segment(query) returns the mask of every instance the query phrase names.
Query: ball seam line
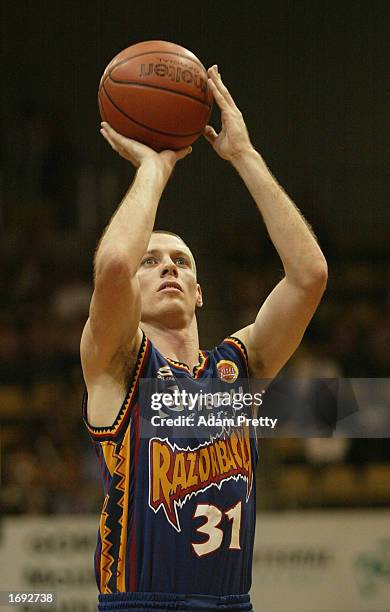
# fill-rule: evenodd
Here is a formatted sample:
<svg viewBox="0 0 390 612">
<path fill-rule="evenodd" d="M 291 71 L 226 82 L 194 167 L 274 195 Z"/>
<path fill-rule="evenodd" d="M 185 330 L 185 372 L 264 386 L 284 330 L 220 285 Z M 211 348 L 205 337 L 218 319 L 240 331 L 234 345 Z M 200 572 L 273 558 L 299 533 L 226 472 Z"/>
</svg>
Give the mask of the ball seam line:
<svg viewBox="0 0 390 612">
<path fill-rule="evenodd" d="M 206 71 L 205 67 L 203 65 L 199 60 L 188 57 L 179 53 L 167 51 L 161 51 L 155 50 L 157 51 L 149 51 L 126 57 L 122 59 L 117 63 L 113 66 L 108 65 L 106 69 L 110 67 L 110 71 L 111 71 L 122 64 L 132 59 L 146 55 L 160 55 L 164 54 L 169 55 L 174 55 L 186 60 L 191 61 L 199 67 Z"/>
<path fill-rule="evenodd" d="M 102 88 L 108 99 L 111 103 L 116 109 L 116 110 L 122 114 L 134 123 L 148 130 L 162 135 L 175 137 L 179 138 L 183 138 L 201 135 L 203 130 L 197 132 L 182 134 L 166 132 L 161 131 L 151 127 L 141 122 L 136 120 L 125 112 L 119 107 L 117 105 L 112 99 L 103 84 Z M 175 91 L 171 93 L 176 93 Z"/>
<path fill-rule="evenodd" d="M 211 105 L 190 94 L 189 94 L 164 87 L 159 85 L 155 85 L 146 83 L 141 83 L 134 81 L 121 81 L 113 78 L 109 74 L 109 80 L 116 84 L 150 88 L 169 92 L 178 95 L 186 97 L 191 99 L 205 106 L 211 110 Z"/>
</svg>

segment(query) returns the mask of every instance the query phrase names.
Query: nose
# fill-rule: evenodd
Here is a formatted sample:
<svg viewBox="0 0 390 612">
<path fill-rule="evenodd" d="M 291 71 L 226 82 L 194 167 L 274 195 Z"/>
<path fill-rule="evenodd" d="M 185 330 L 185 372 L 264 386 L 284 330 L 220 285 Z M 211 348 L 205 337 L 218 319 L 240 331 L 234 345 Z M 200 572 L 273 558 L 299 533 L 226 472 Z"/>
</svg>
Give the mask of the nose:
<svg viewBox="0 0 390 612">
<path fill-rule="evenodd" d="M 172 260 L 168 260 L 170 261 L 163 262 L 160 275 L 163 279 L 163 277 L 173 275 L 176 279 L 178 276 L 178 270 L 176 265 Z"/>
</svg>

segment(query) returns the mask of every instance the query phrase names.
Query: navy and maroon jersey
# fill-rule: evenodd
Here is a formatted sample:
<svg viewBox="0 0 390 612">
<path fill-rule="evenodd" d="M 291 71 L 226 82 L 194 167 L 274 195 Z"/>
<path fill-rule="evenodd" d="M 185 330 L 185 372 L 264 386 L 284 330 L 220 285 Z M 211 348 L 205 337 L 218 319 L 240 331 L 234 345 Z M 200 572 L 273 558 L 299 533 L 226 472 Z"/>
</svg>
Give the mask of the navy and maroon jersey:
<svg viewBox="0 0 390 612">
<path fill-rule="evenodd" d="M 230 405 L 222 409 L 202 404 L 192 408 L 182 403 L 155 408 L 151 400 L 151 394 L 187 390 L 196 393 L 207 393 L 211 383 L 219 385 L 230 393 L 242 391 L 242 385 L 248 385 L 248 367 L 245 347 L 237 338 L 229 337 L 211 351 L 200 351 L 198 364 L 191 373 L 187 365 L 165 358 L 144 334 L 125 400 L 112 427 L 92 427 L 87 420 L 87 393 L 83 401 L 83 415 L 100 463 L 105 495 L 100 521 L 95 558 L 96 581 L 101 594 L 122 593 L 187 593 L 220 596 L 248 593 L 251 585 L 252 554 L 255 525 L 255 482 L 254 475 L 257 459 L 256 439 L 250 425 L 236 427 L 202 424 L 198 428 L 190 423 L 183 427 L 172 425 L 172 418 L 189 416 L 194 419 L 212 414 L 221 417 L 232 409 Z"/>
</svg>

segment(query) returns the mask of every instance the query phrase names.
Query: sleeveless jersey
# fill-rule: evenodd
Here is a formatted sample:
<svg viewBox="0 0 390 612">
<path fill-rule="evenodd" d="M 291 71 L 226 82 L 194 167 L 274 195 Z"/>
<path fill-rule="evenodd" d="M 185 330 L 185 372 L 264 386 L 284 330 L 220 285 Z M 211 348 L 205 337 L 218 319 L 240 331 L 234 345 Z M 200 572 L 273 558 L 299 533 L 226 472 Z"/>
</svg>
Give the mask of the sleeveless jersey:
<svg viewBox="0 0 390 612">
<path fill-rule="evenodd" d="M 171 407 L 168 402 L 158 408 L 151 400 L 166 392 L 193 392 L 193 396 L 206 395 L 211 383 L 223 386 L 223 393 L 239 393 L 248 382 L 248 367 L 245 347 L 237 338 L 229 337 L 211 351 L 200 351 L 200 362 L 191 373 L 185 364 L 164 357 L 144 334 L 126 397 L 112 427 L 92 427 L 87 421 L 87 395 L 85 391 L 83 402 L 83 416 L 97 454 L 103 479 L 105 497 L 101 514 L 95 557 L 95 573 L 100 594 L 135 592 L 164 593 L 189 593 L 216 596 L 248 593 L 251 585 L 252 556 L 255 525 L 255 482 L 254 473 L 257 461 L 256 437 L 250 425 L 231 426 L 217 421 L 209 425 L 210 416 L 223 418 L 230 407 L 223 411 L 206 403 L 190 408 L 183 399 Z M 194 418 L 202 423 L 194 428 Z"/>
</svg>

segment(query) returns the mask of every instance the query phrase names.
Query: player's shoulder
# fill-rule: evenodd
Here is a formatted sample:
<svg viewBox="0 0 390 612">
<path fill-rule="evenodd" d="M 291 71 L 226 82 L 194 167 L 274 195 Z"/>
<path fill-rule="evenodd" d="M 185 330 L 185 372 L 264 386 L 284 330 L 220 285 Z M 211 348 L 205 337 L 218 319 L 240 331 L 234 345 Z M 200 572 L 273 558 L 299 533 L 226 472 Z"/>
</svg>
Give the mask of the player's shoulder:
<svg viewBox="0 0 390 612">
<path fill-rule="evenodd" d="M 87 388 L 92 384 L 103 376 L 112 375 L 114 379 L 122 378 L 122 372 L 127 371 L 133 367 L 137 360 L 142 347 L 146 344 L 146 337 L 142 330 L 138 328 L 135 336 L 124 345 L 120 346 L 115 354 L 109 362 L 102 360 L 99 354 L 99 347 L 94 341 L 93 335 L 90 330 L 88 319 L 83 331 L 80 344 L 80 354 L 83 373 Z"/>
<path fill-rule="evenodd" d="M 210 351 L 208 351 L 209 358 L 215 361 L 218 370 L 222 369 L 227 372 L 229 371 L 229 365 L 234 364 L 240 368 L 240 375 L 244 375 L 247 376 L 248 372 L 248 356 L 246 347 L 242 339 L 234 334 L 232 334 L 227 336 L 217 345 Z"/>
<path fill-rule="evenodd" d="M 132 344 L 128 343 L 127 347 L 123 346 L 109 365 L 102 369 L 93 366 L 93 358 L 88 362 L 88 355 L 82 363 L 86 390 L 83 401 L 83 415 L 89 429 L 92 434 L 96 433 L 96 428 L 104 428 L 113 433 L 118 423 L 119 415 L 123 415 L 129 411 L 125 407 L 136 382 L 142 374 L 145 363 L 147 340 L 142 330 L 138 330 Z"/>
</svg>

